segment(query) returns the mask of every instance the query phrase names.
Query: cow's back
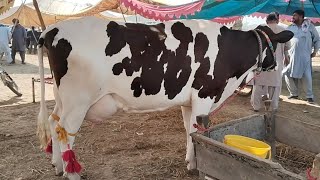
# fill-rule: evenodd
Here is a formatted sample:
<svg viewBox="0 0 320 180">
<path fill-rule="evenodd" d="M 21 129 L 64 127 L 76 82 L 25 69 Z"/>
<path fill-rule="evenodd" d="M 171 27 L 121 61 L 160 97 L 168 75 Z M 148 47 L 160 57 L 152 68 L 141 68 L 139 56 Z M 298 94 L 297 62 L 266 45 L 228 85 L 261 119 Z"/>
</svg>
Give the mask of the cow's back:
<svg viewBox="0 0 320 180">
<path fill-rule="evenodd" d="M 157 25 L 149 26 L 141 24 L 128 24 L 105 21 L 105 20 L 93 17 L 87 17 L 79 19 L 61 22 L 49 27 L 41 36 L 47 38 L 48 33 L 55 34 L 52 41 L 48 40 L 49 44 L 52 43 L 52 48 L 59 49 L 59 42 L 64 55 L 59 61 L 56 56 L 53 58 L 49 56 L 51 66 L 56 67 L 55 63 L 59 62 L 63 66 L 57 73 L 61 77 L 54 77 L 60 79 L 59 88 L 63 89 L 66 86 L 71 86 L 76 82 L 81 81 L 79 86 L 94 102 L 106 94 L 111 94 L 123 105 L 125 109 L 134 110 L 163 109 L 173 105 L 189 104 L 192 92 L 196 90 L 192 88 L 195 73 L 202 63 L 209 60 L 209 72 L 213 72 L 213 65 L 218 51 L 217 38 L 221 26 L 215 23 L 208 21 L 191 20 L 179 21 L 172 21 Z M 66 62 L 62 60 L 66 56 Z M 137 103 L 140 101 L 145 103 Z"/>
</svg>

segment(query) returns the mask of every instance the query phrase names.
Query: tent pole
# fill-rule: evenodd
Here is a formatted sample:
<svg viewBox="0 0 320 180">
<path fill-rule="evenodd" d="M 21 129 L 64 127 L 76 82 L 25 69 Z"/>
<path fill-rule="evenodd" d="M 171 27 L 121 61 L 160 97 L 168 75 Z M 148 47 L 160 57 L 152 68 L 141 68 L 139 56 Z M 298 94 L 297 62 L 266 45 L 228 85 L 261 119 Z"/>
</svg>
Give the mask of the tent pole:
<svg viewBox="0 0 320 180">
<path fill-rule="evenodd" d="M 41 24 L 41 27 L 42 31 L 46 29 L 46 26 L 45 25 L 40 11 L 39 8 L 37 1 L 38 0 L 33 0 L 33 4 L 37 13 L 39 20 Z"/>
</svg>

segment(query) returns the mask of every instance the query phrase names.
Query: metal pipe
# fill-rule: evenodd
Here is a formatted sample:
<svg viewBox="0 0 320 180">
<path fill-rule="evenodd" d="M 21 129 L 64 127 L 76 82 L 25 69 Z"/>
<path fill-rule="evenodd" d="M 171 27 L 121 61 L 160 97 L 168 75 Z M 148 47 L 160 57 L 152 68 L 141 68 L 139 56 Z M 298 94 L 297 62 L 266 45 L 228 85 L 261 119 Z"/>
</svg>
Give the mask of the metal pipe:
<svg viewBox="0 0 320 180">
<path fill-rule="evenodd" d="M 34 84 L 35 80 L 33 76 L 32 78 L 32 91 L 33 103 L 35 103 L 35 91 Z"/>
</svg>

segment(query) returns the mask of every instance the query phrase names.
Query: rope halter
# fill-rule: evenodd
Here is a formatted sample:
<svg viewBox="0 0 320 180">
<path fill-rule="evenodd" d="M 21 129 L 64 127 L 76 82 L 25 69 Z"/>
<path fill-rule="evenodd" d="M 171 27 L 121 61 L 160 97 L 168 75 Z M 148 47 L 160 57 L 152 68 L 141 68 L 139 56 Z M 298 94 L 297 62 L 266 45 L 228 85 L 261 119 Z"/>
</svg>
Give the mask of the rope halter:
<svg viewBox="0 0 320 180">
<path fill-rule="evenodd" d="M 255 70 L 258 74 L 263 70 L 267 71 L 271 70 L 269 69 L 274 66 L 276 62 L 275 55 L 275 51 L 271 41 L 268 35 L 263 31 L 259 29 L 254 29 L 256 30 L 251 30 L 256 36 L 258 41 L 259 47 L 259 57 L 257 65 L 257 68 Z M 274 59 L 274 63 L 270 66 L 264 69 L 262 67 L 263 60 L 262 59 L 262 49 L 263 51 L 262 45 L 262 41 L 260 36 L 258 32 L 259 32 L 265 37 L 269 47 L 272 53 L 273 59 Z"/>
</svg>

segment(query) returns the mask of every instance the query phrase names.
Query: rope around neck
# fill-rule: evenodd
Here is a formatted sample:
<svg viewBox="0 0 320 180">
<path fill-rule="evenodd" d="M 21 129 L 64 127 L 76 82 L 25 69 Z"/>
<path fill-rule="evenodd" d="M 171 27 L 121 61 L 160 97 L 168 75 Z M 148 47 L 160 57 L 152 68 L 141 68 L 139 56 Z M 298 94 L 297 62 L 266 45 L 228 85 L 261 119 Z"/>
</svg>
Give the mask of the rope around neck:
<svg viewBox="0 0 320 180">
<path fill-rule="evenodd" d="M 258 30 L 251 30 L 256 36 L 258 41 L 259 49 L 259 56 L 257 68 L 254 70 L 259 74 L 262 70 L 262 41 L 260 36 L 257 31 Z"/>
</svg>

